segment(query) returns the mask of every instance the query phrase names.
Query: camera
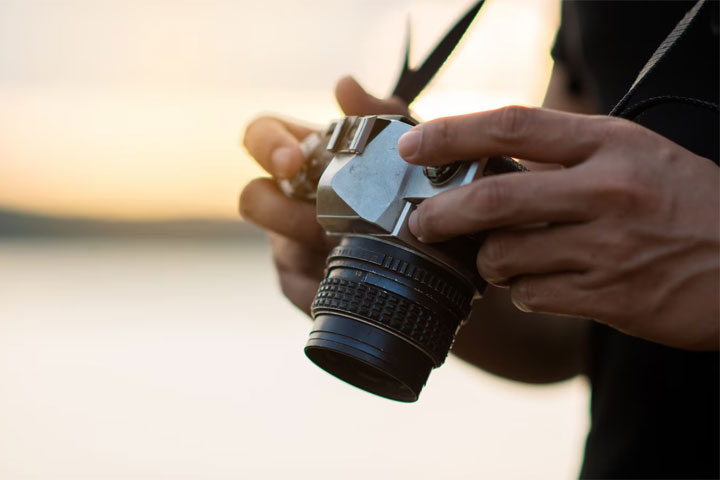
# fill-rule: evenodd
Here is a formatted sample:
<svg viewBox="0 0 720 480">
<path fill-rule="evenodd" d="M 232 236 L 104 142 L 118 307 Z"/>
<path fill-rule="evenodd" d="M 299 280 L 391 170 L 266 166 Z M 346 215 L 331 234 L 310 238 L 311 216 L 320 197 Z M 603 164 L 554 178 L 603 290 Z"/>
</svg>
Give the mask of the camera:
<svg viewBox="0 0 720 480">
<path fill-rule="evenodd" d="M 419 203 L 442 192 L 468 184 L 483 176 L 524 170 L 520 164 L 505 156 L 454 162 L 438 167 L 421 167 L 404 162 L 396 149 L 399 137 L 417 123 L 408 117 L 380 115 L 344 118 L 330 124 L 326 131 L 312 134 L 302 141 L 301 148 L 306 160 L 302 170 L 292 179 L 280 181 L 279 186 L 287 196 L 316 202 L 318 222 L 328 234 L 341 236 L 340 243 L 328 254 L 326 271 L 312 305 L 313 327 L 305 348 L 306 357 L 331 374 L 370 393 L 405 402 L 416 401 L 432 369 L 442 365 L 464 320 L 468 317 L 473 299 L 481 295 L 487 285 L 475 269 L 475 259 L 483 234 L 459 237 L 442 243 L 426 244 L 418 241 L 409 231 L 408 218 Z"/>
</svg>

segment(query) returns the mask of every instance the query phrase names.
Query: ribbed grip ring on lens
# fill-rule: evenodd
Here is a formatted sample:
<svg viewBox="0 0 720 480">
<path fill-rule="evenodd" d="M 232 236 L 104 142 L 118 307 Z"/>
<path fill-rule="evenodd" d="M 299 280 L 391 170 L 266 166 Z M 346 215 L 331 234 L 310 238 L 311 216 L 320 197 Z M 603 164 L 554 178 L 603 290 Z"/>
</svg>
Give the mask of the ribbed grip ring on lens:
<svg viewBox="0 0 720 480">
<path fill-rule="evenodd" d="M 443 302 L 447 302 L 453 307 L 461 311 L 468 308 L 468 303 L 472 297 L 472 292 L 468 290 L 468 287 L 446 272 L 441 272 L 436 265 L 429 266 L 424 263 L 420 257 L 408 260 L 390 254 L 356 246 L 340 245 L 332 250 L 328 258 L 328 267 L 332 267 L 346 259 L 359 260 L 404 277 L 417 284 L 431 295 L 441 297 Z"/>
<path fill-rule="evenodd" d="M 326 278 L 321 284 L 313 306 L 313 312 L 334 311 L 351 314 L 371 321 L 403 335 L 421 346 L 433 356 L 436 364 L 441 364 L 452 344 L 455 329 L 448 328 L 447 322 L 441 321 L 429 310 L 390 292 L 371 285 L 340 278 Z"/>
<path fill-rule="evenodd" d="M 473 291 L 464 281 L 439 265 L 430 262 L 419 255 L 387 243 L 364 237 L 347 237 L 330 255 L 328 261 L 328 272 L 321 284 L 312 306 L 313 316 L 329 312 L 343 314 L 365 320 L 408 340 L 429 354 L 437 367 L 443 363 L 452 344 L 457 327 L 469 312 Z"/>
</svg>

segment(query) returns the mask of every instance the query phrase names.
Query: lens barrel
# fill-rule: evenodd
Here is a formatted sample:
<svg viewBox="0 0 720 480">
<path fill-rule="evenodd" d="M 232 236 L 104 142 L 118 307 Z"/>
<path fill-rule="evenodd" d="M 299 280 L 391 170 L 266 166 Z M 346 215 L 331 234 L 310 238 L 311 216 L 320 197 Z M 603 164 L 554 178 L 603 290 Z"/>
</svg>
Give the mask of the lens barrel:
<svg viewBox="0 0 720 480">
<path fill-rule="evenodd" d="M 312 306 L 312 313 L 315 321 L 305 348 L 306 355 L 316 364 L 338 378 L 377 395 L 404 402 L 416 401 L 432 369 L 442 365 L 448 353 L 459 325 L 468 316 L 475 288 L 470 282 L 449 268 L 407 248 L 372 237 L 348 236 L 329 254 L 326 275 L 321 283 Z"/>
</svg>

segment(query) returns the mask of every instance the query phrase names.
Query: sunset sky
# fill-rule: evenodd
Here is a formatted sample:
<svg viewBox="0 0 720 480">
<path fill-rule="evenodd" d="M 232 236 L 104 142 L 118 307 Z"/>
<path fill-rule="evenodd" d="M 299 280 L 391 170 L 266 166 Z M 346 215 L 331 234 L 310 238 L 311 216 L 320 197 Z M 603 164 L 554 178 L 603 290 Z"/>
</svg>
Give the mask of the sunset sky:
<svg viewBox="0 0 720 480">
<path fill-rule="evenodd" d="M 351 73 L 377 96 L 388 94 L 399 72 L 408 15 L 413 29 L 413 60 L 420 60 L 454 20 L 473 2 L 465 0 L 424 1 L 330 0 L 209 1 L 29 0 L 2 0 L 0 8 L 0 207 L 60 215 L 105 218 L 236 218 L 237 195 L 246 181 L 262 173 L 238 144 L 245 125 L 260 112 L 278 112 L 320 124 L 340 115 L 331 96 L 336 79 Z M 419 117 L 426 119 L 510 104 L 540 104 L 551 66 L 549 51 L 557 24 L 559 7 L 556 0 L 488 0 L 468 35 L 439 77 L 413 106 Z"/>
</svg>

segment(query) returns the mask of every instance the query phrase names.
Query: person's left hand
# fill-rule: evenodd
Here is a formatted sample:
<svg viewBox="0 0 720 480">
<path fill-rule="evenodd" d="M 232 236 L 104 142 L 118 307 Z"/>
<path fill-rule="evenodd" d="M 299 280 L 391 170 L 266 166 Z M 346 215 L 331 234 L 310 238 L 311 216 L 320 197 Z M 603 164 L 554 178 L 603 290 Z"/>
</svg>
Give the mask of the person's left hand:
<svg viewBox="0 0 720 480">
<path fill-rule="evenodd" d="M 487 177 L 424 201 L 410 218 L 410 231 L 425 243 L 480 231 L 490 232 L 477 257 L 478 272 L 492 284 L 509 287 L 513 301 L 521 310 L 589 317 L 635 336 L 681 348 L 718 349 L 719 328 L 720 251 L 719 212 L 719 168 L 711 162 L 636 124 L 617 118 L 571 114 L 549 110 L 509 107 L 497 110 L 435 120 L 414 127 L 399 140 L 398 151 L 409 163 L 431 165 L 504 154 L 536 162 L 562 164 L 564 169 Z"/>
</svg>

